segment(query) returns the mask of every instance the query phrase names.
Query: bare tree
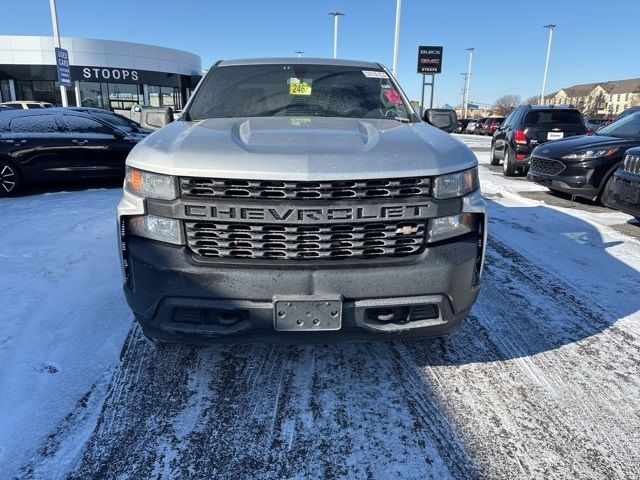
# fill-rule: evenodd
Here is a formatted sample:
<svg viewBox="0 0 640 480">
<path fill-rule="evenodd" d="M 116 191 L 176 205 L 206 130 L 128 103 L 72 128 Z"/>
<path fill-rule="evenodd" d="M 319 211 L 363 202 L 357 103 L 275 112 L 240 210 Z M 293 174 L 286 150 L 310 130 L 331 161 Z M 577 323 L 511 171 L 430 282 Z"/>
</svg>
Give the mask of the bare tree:
<svg viewBox="0 0 640 480">
<path fill-rule="evenodd" d="M 536 105 L 539 103 L 540 97 L 540 96 L 535 95 L 527 98 L 524 102 L 525 105 Z"/>
<path fill-rule="evenodd" d="M 494 102 L 493 109 L 494 114 L 500 116 L 506 116 L 521 103 L 521 97 L 517 95 L 503 95 Z"/>
</svg>

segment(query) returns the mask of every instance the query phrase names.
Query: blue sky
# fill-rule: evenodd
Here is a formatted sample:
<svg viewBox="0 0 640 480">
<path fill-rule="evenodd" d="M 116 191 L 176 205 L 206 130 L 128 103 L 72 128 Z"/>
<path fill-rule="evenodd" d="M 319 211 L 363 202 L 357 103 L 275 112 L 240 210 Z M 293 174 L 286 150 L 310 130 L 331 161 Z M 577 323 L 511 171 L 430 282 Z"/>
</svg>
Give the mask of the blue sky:
<svg viewBox="0 0 640 480">
<path fill-rule="evenodd" d="M 538 0 L 534 2 L 515 2 L 511 0 L 469 1 L 403 0 L 398 71 L 399 81 L 411 99 L 420 99 L 420 77 L 416 72 L 417 45 L 444 45 L 443 73 L 436 77 L 435 104 L 459 102 L 462 83 L 461 73 L 467 70 L 467 47 L 475 47 L 470 95 L 470 101 L 491 103 L 502 94 L 540 95 L 548 33 L 542 26 L 548 23 L 556 23 L 547 92 L 576 83 L 640 77 L 640 36 L 636 33 L 635 20 L 640 17 L 640 0 L 610 0 L 606 2 L 563 0 Z M 57 0 L 61 35 L 148 43 L 186 50 L 200 55 L 205 68 L 217 59 L 272 56 L 292 56 L 295 50 L 304 50 L 306 56 L 330 57 L 332 52 L 333 19 L 326 13 L 337 9 L 347 14 L 340 21 L 338 57 L 378 61 L 391 68 L 396 0 L 251 0 L 233 1 L 211 0 Z M 51 35 L 48 0 L 2 0 L 2 34 Z"/>
</svg>

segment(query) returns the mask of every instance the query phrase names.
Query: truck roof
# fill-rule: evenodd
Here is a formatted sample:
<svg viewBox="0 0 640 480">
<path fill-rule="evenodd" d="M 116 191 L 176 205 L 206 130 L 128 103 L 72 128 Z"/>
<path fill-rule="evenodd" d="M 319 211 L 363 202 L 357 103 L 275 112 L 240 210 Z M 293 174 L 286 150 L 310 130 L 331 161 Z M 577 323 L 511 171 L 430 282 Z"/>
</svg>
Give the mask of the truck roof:
<svg viewBox="0 0 640 480">
<path fill-rule="evenodd" d="M 378 69 L 382 66 L 379 63 L 363 61 L 335 59 L 302 57 L 301 58 L 293 57 L 274 57 L 272 58 L 258 58 L 227 60 L 222 60 L 216 63 L 216 66 L 260 65 L 261 64 L 290 64 L 313 65 L 326 65 L 349 66 L 364 68 Z"/>
</svg>

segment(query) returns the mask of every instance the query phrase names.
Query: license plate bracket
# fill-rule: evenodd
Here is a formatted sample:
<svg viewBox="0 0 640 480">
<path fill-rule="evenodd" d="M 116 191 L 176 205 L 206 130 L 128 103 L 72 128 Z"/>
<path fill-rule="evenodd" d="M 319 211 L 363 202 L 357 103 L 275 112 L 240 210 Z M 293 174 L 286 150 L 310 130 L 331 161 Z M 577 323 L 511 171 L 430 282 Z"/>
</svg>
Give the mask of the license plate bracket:
<svg viewBox="0 0 640 480">
<path fill-rule="evenodd" d="M 299 296 L 273 296 L 273 307 L 274 328 L 278 331 L 333 331 L 341 329 L 342 309 L 342 298 L 338 296 L 326 296 L 303 295 Z"/>
</svg>

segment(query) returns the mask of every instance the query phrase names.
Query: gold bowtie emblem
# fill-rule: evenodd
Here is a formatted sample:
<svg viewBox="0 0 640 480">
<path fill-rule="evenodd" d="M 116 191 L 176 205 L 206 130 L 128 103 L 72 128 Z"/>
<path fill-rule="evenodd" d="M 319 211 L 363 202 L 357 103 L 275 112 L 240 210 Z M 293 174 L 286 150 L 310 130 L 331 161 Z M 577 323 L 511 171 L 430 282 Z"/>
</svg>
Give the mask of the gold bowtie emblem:
<svg viewBox="0 0 640 480">
<path fill-rule="evenodd" d="M 407 235 L 409 235 L 417 232 L 419 227 L 415 226 L 404 226 L 402 227 L 398 227 L 396 230 L 396 234 Z"/>
</svg>

